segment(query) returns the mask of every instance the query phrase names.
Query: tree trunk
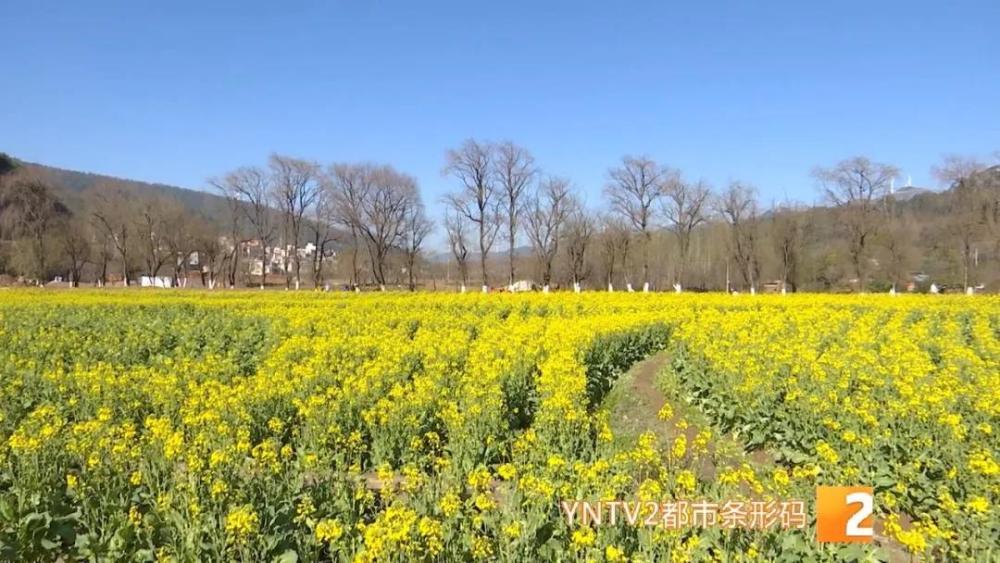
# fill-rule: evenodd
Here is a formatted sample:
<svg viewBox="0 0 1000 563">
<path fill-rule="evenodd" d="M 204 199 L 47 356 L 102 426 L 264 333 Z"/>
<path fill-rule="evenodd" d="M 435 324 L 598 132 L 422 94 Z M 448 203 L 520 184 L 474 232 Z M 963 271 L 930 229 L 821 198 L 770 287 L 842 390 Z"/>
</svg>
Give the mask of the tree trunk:
<svg viewBox="0 0 1000 563">
<path fill-rule="evenodd" d="M 645 229 L 642 234 L 643 242 L 643 281 L 644 287 L 648 287 L 649 277 L 649 247 L 651 243 L 651 236 Z"/>
<path fill-rule="evenodd" d="M 263 245 L 262 269 L 261 276 L 260 285 L 259 287 L 262 291 L 265 287 L 266 279 L 268 268 L 269 263 L 268 254 L 268 249 L 267 245 Z"/>
<path fill-rule="evenodd" d="M 514 252 L 515 239 L 513 225 L 512 225 L 510 230 L 509 239 L 509 285 L 513 286 L 515 279 Z"/>
<path fill-rule="evenodd" d="M 230 270 L 228 273 L 228 280 L 230 288 L 235 288 L 238 268 L 239 260 L 239 245 L 236 243 L 230 262 Z"/>
<path fill-rule="evenodd" d="M 313 272 L 314 288 L 319 290 L 321 283 L 323 260 L 322 253 L 318 248 L 316 251 L 317 255 L 313 258 Z"/>
<path fill-rule="evenodd" d="M 481 265 L 481 270 L 483 283 L 483 287 L 486 288 L 489 286 L 487 271 L 486 259 L 485 246 L 483 240 L 481 239 L 480 249 L 481 249 L 480 261 Z"/>
<path fill-rule="evenodd" d="M 297 246 L 293 249 L 294 255 L 294 264 L 295 272 L 294 276 L 295 280 L 295 289 L 299 291 L 301 284 L 301 259 L 299 256 Z"/>
<path fill-rule="evenodd" d="M 359 276 L 358 255 L 358 240 L 356 227 L 352 225 L 351 230 L 353 244 L 352 245 L 351 262 L 352 266 L 351 277 L 351 284 L 356 287 L 360 284 Z"/>
</svg>

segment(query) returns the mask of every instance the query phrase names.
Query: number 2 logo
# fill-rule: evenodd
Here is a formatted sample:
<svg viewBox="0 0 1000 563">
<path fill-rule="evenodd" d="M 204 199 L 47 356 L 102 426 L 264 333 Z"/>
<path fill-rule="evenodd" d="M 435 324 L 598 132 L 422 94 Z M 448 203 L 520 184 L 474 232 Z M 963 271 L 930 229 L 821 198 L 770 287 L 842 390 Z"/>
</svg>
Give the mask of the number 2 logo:
<svg viewBox="0 0 1000 563">
<path fill-rule="evenodd" d="M 874 532 L 872 526 L 862 527 L 861 524 L 873 514 L 873 497 L 871 493 L 865 492 L 855 492 L 847 495 L 846 500 L 849 505 L 857 504 L 861 504 L 861 508 L 848 519 L 846 526 L 846 535 L 853 537 L 872 537 Z"/>
<path fill-rule="evenodd" d="M 874 537 L 873 522 L 874 504 L 873 487 L 817 487 L 816 507 L 817 523 L 817 541 L 822 542 L 851 543 L 870 543 Z"/>
</svg>

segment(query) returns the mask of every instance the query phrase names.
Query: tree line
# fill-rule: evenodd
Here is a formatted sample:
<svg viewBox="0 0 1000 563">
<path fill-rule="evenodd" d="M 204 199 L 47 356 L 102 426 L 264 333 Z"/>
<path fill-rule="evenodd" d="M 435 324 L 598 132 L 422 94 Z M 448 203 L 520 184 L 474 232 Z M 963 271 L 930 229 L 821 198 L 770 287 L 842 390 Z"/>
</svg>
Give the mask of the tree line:
<svg viewBox="0 0 1000 563">
<path fill-rule="evenodd" d="M 296 248 L 305 241 L 312 242 L 311 276 L 316 287 L 320 285 L 328 247 L 337 243 L 348 250 L 349 284 L 356 286 L 361 283 L 361 253 L 366 252 L 374 280 L 382 289 L 386 286 L 388 261 L 394 253 L 403 256 L 409 275 L 408 285 L 412 289 L 416 288 L 415 263 L 434 224 L 427 218 L 415 178 L 390 166 L 370 163 L 321 165 L 311 161 L 272 154 L 266 168 L 251 166 L 242 167 L 210 181 L 228 200 L 231 212 L 230 233 L 232 241 L 250 242 L 240 234 L 249 234 L 265 255 L 276 241 L 285 246 L 291 244 Z M 298 252 L 288 252 L 284 266 L 287 286 L 301 287 L 302 257 Z M 239 253 L 231 255 L 230 275 L 235 275 Z M 261 288 L 265 276 L 261 273 Z"/>
<path fill-rule="evenodd" d="M 544 171 L 528 149 L 510 141 L 494 142 L 471 139 L 446 152 L 442 174 L 451 180 L 453 189 L 435 203 L 442 218 L 440 229 L 448 248 L 445 256 L 427 251 L 427 241 L 438 226 L 429 218 L 416 179 L 390 165 L 366 162 L 329 164 L 273 153 L 264 164 L 239 167 L 207 182 L 227 202 L 225 220 L 212 220 L 166 196 L 139 192 L 115 181 L 97 184 L 72 203 L 50 182 L 0 154 L 0 271 L 29 280 L 46 281 L 60 274 L 71 284 L 134 283 L 138 276 L 169 276 L 177 286 L 197 278 L 204 287 L 261 286 L 277 282 L 295 290 L 308 283 L 317 288 L 333 283 L 354 288 L 481 286 L 483 290 L 531 279 L 541 287 L 757 291 L 763 287 L 818 290 L 885 290 L 931 281 L 963 289 L 996 282 L 1000 244 L 1000 167 L 968 158 L 948 156 L 931 171 L 949 189 L 902 198 L 893 188 L 900 175 L 897 167 L 859 156 L 812 170 L 823 204 L 814 206 L 761 201 L 756 187 L 737 180 L 717 189 L 647 156 L 626 156 L 608 169 L 598 209 L 586 205 L 577 186 L 569 178 Z"/>
</svg>

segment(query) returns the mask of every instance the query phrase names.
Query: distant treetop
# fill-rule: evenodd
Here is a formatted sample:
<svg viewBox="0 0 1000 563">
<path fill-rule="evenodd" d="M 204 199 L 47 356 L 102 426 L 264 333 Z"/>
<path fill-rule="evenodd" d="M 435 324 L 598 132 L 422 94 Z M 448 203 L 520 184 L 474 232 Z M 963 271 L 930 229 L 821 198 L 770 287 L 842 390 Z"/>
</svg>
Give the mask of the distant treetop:
<svg viewBox="0 0 1000 563">
<path fill-rule="evenodd" d="M 15 160 L 5 153 L 0 153 L 0 176 L 4 175 L 12 171 L 17 168 L 17 164 Z"/>
</svg>

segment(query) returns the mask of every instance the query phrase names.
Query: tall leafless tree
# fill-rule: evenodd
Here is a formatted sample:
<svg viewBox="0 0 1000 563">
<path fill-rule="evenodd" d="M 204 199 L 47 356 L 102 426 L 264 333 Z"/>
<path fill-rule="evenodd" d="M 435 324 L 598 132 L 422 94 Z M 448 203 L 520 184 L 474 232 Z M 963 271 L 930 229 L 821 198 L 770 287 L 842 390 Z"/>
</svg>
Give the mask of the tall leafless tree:
<svg viewBox="0 0 1000 563">
<path fill-rule="evenodd" d="M 196 255 L 200 263 L 203 257 L 199 253 L 200 242 L 212 233 L 217 237 L 212 227 L 201 217 L 189 214 L 178 202 L 172 201 L 164 208 L 164 215 L 167 228 L 165 232 L 164 241 L 169 257 L 172 279 L 175 286 L 182 287 L 186 286 L 188 269 Z"/>
<path fill-rule="evenodd" d="M 410 291 L 415 291 L 417 282 L 416 273 L 417 261 L 426 238 L 433 230 L 434 224 L 426 215 L 423 204 L 418 199 L 411 202 L 406 211 L 404 222 L 403 247 L 408 277 L 408 284 Z"/>
<path fill-rule="evenodd" d="M 946 229 L 948 236 L 957 242 L 961 259 L 963 287 L 967 289 L 974 283 L 973 273 L 977 242 L 986 234 L 989 224 L 989 205 L 985 190 L 980 184 L 981 173 L 987 168 L 981 161 L 955 155 L 947 155 L 941 163 L 932 169 L 932 174 L 950 190 L 949 207 Z"/>
<path fill-rule="evenodd" d="M 494 181 L 493 166 L 495 148 L 492 145 L 469 139 L 458 149 L 448 151 L 445 173 L 450 173 L 458 179 L 462 185 L 458 191 L 446 196 L 449 205 L 473 224 L 478 232 L 478 243 L 483 284 L 483 291 L 488 291 L 489 281 L 487 266 L 488 256 L 501 225 L 501 196 Z"/>
<path fill-rule="evenodd" d="M 445 227 L 451 252 L 455 259 L 458 267 L 461 280 L 462 291 L 464 291 L 468 283 L 468 258 L 469 254 L 468 241 L 468 233 L 467 220 L 464 215 L 450 208 L 445 210 Z"/>
<path fill-rule="evenodd" d="M 606 277 L 607 286 L 609 291 L 613 291 L 617 263 L 621 262 L 626 281 L 628 284 L 628 275 L 627 262 L 629 246 L 631 241 L 631 234 L 628 227 L 619 216 L 612 214 L 604 214 L 600 220 L 600 252 Z"/>
<path fill-rule="evenodd" d="M 367 244 L 372 265 L 372 272 L 377 284 L 384 290 L 386 282 L 386 264 L 390 250 L 402 242 L 406 229 L 406 217 L 411 207 L 419 202 L 416 182 L 412 177 L 398 172 L 390 166 L 370 167 L 367 172 L 372 175 L 366 194 L 361 204 L 358 226 L 361 234 Z"/>
<path fill-rule="evenodd" d="M 226 202 L 227 214 L 227 244 L 222 243 L 217 235 L 215 242 L 218 246 L 218 257 L 224 265 L 225 273 L 225 279 L 230 289 L 235 288 L 239 271 L 240 249 L 245 241 L 243 236 L 242 221 L 244 216 L 243 201 L 235 192 L 214 185 L 221 193 Z M 207 248 L 211 243 L 206 239 L 202 239 L 203 246 Z M 211 289 L 215 287 L 214 277 Z"/>
<path fill-rule="evenodd" d="M 552 280 L 553 264 L 558 251 L 562 229 L 570 209 L 571 194 L 568 180 L 561 178 L 551 177 L 544 180 L 539 186 L 537 192 L 529 199 L 526 211 L 526 230 L 538 262 L 539 272 L 543 286 L 549 286 Z"/>
<path fill-rule="evenodd" d="M 286 288 L 290 287 L 294 274 L 295 290 L 301 287 L 301 258 L 299 250 L 305 213 L 314 203 L 320 191 L 319 165 L 314 162 L 282 155 L 272 154 L 269 159 L 271 196 L 276 206 L 281 212 L 284 236 L 286 237 L 283 251 Z"/>
<path fill-rule="evenodd" d="M 325 259 L 331 245 L 335 242 L 336 234 L 336 225 L 338 221 L 336 184 L 334 178 L 325 173 L 321 178 L 320 189 L 311 210 L 309 225 L 312 235 L 314 249 L 311 262 L 314 288 L 319 288 L 323 280 L 323 270 Z"/>
<path fill-rule="evenodd" d="M 203 286 L 211 290 L 215 289 L 220 281 L 220 273 L 228 282 L 231 271 L 230 265 L 232 258 L 229 247 L 214 226 L 202 219 L 192 224 L 188 235 L 198 257 L 198 263 Z"/>
<path fill-rule="evenodd" d="M 794 292 L 798 287 L 798 276 L 802 237 L 802 227 L 799 215 L 800 211 L 790 204 L 780 206 L 773 206 L 770 213 L 770 222 L 771 238 L 780 263 L 782 287 L 787 288 Z"/>
<path fill-rule="evenodd" d="M 227 174 L 223 178 L 210 180 L 211 184 L 231 198 L 242 212 L 252 227 L 253 233 L 262 250 L 260 288 L 264 289 L 268 269 L 269 251 L 275 232 L 272 210 L 270 206 L 270 190 L 268 173 L 257 167 L 248 166 L 239 168 Z M 239 253 L 240 240 L 233 239 L 233 243 Z"/>
<path fill-rule="evenodd" d="M 139 244 L 140 254 L 146 275 L 156 277 L 163 266 L 171 262 L 171 255 L 166 242 L 168 229 L 176 226 L 171 224 L 171 220 L 177 219 L 167 215 L 174 215 L 173 210 L 168 208 L 177 203 L 155 195 L 142 194 L 135 198 L 133 207 L 134 211 L 133 221 L 136 240 Z"/>
<path fill-rule="evenodd" d="M 92 251 L 91 239 L 92 235 L 89 231 L 89 225 L 77 216 L 65 218 L 58 226 L 58 239 L 62 253 L 66 260 L 69 272 L 69 285 L 74 288 L 79 287 L 84 266 L 89 262 Z"/>
<path fill-rule="evenodd" d="M 1000 262 L 1000 151 L 993 153 L 994 164 L 983 172 L 990 176 L 984 180 L 984 188 L 986 192 L 986 204 L 988 208 L 988 228 L 992 239 L 994 252 L 997 262 Z"/>
<path fill-rule="evenodd" d="M 665 188 L 666 197 L 663 212 L 668 222 L 668 226 L 677 239 L 678 243 L 678 258 L 674 283 L 678 287 L 684 284 L 693 231 L 707 220 L 708 205 L 711 192 L 707 184 L 702 181 L 691 183 L 678 179 L 669 183 Z"/>
<path fill-rule="evenodd" d="M 885 252 L 885 270 L 894 288 L 901 288 L 905 286 L 908 272 L 913 261 L 913 242 L 918 238 L 919 230 L 911 215 L 904 211 L 899 210 L 886 216 L 886 224 L 879 234 L 878 239 Z"/>
<path fill-rule="evenodd" d="M 816 168 L 813 172 L 827 200 L 837 207 L 840 223 L 847 229 L 850 259 L 861 291 L 866 289 L 870 242 L 879 228 L 886 197 L 889 193 L 892 181 L 899 175 L 898 169 L 892 165 L 874 162 L 862 155 L 839 162 L 831 168 Z"/>
<path fill-rule="evenodd" d="M 505 141 L 496 147 L 496 154 L 495 163 L 497 182 L 503 191 L 506 220 L 506 232 L 508 244 L 509 278 L 509 284 L 515 283 L 515 263 L 514 256 L 517 235 L 520 227 L 520 221 L 524 205 L 524 198 L 531 183 L 537 173 L 533 156 L 525 149 L 509 141 Z"/>
<path fill-rule="evenodd" d="M 665 180 L 677 173 L 662 167 L 654 161 L 644 156 L 640 157 L 624 156 L 620 165 L 609 170 L 609 181 L 603 189 L 613 211 L 621 215 L 632 227 L 640 239 L 642 246 L 642 282 L 646 288 L 649 282 L 649 253 L 655 207 L 662 199 Z"/>
<path fill-rule="evenodd" d="M 335 164 L 329 168 L 328 173 L 332 183 L 334 212 L 337 222 L 345 228 L 350 236 L 350 252 L 351 274 L 350 284 L 354 287 L 360 286 L 360 275 L 359 254 L 362 243 L 360 225 L 363 204 L 371 188 L 371 181 L 373 177 L 371 170 L 372 166 L 363 164 Z"/>
<path fill-rule="evenodd" d="M 575 289 L 579 290 L 580 285 L 589 274 L 589 270 L 586 259 L 587 251 L 594 233 L 594 219 L 590 213 L 580 201 L 572 201 L 569 207 L 564 232 L 565 244 L 567 251 L 569 267 L 572 281 Z"/>
<path fill-rule="evenodd" d="M 90 194 L 90 214 L 93 223 L 97 229 L 105 234 L 112 244 L 120 260 L 123 284 L 126 288 L 129 284 L 129 276 L 132 266 L 133 249 L 135 245 L 133 239 L 135 232 L 133 211 L 134 207 L 133 197 L 130 192 L 120 184 L 114 183 L 103 183 L 94 187 Z"/>
<path fill-rule="evenodd" d="M 95 267 L 95 285 L 98 287 L 103 287 L 108 283 L 109 275 L 109 267 L 115 257 L 116 250 L 112 238 L 108 232 L 99 226 L 92 216 L 88 216 L 89 220 L 88 225 L 88 230 L 91 236 L 93 247 L 93 259 Z"/>
<path fill-rule="evenodd" d="M 716 205 L 719 214 L 728 225 L 730 251 L 746 287 L 753 291 L 760 278 L 760 266 L 757 249 L 758 220 L 759 215 L 756 191 L 754 187 L 738 182 L 731 182 L 727 189 L 717 198 Z"/>
</svg>

